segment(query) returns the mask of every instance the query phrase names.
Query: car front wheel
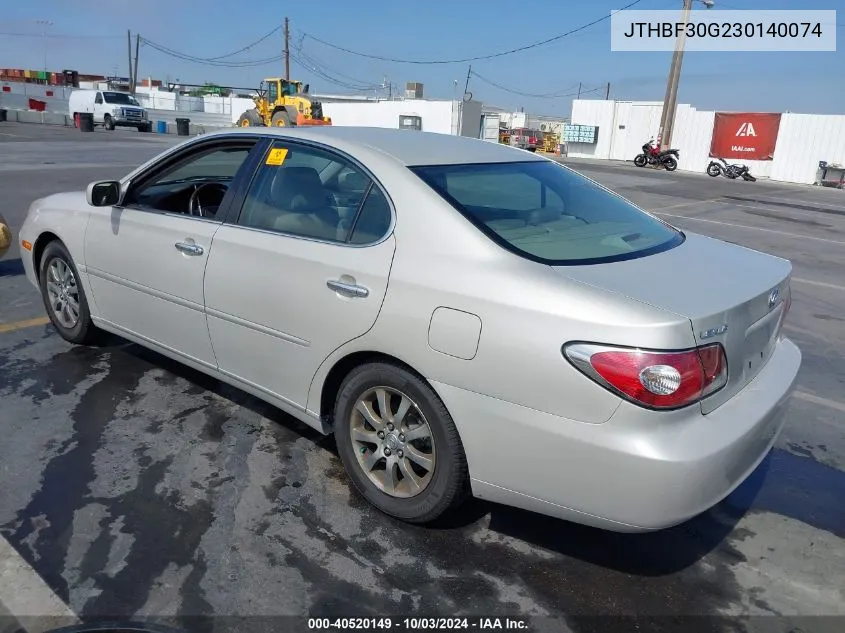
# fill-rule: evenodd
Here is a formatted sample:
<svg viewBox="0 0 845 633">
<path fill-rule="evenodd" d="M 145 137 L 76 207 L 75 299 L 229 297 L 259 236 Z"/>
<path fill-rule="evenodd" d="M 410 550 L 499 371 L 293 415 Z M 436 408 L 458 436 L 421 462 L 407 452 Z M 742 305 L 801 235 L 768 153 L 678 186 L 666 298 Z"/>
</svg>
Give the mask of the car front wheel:
<svg viewBox="0 0 845 633">
<path fill-rule="evenodd" d="M 92 342 L 98 333 L 91 319 L 86 296 L 80 281 L 79 274 L 66 247 L 60 241 L 53 241 L 47 245 L 42 256 L 39 277 L 42 296 L 50 320 L 62 338 L 74 344 L 86 344 Z"/>
<path fill-rule="evenodd" d="M 388 363 L 373 363 L 356 368 L 346 378 L 337 397 L 334 428 L 339 454 L 346 470 L 358 491 L 373 505 L 385 513 L 411 523 L 427 523 L 439 517 L 465 500 L 470 489 L 466 460 L 458 432 L 444 404 L 425 382 L 404 368 Z"/>
</svg>

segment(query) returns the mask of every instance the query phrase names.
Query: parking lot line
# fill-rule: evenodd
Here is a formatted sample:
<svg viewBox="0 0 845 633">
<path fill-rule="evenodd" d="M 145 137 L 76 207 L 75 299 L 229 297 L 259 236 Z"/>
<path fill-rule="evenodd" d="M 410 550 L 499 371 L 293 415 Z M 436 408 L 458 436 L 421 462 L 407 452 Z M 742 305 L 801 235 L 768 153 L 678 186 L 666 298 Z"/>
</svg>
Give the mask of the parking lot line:
<svg viewBox="0 0 845 633">
<path fill-rule="evenodd" d="M 78 625 L 80 621 L 76 615 L 43 580 L 40 576 L 18 553 L 4 537 L 0 536 L 0 608 L 19 621 L 22 628 L 29 633 L 44 633 L 57 627 Z"/>
<path fill-rule="evenodd" d="M 737 203 L 727 200 L 725 202 L 730 204 L 732 206 L 736 207 L 769 212 L 770 213 L 779 211 L 777 209 L 773 209 L 763 206 Z M 819 217 L 819 211 L 808 211 L 789 207 L 788 213 L 794 213 L 814 217 Z M 837 211 L 840 209 L 829 209 L 823 208 L 818 205 L 822 212 L 830 212 Z M 771 201 L 760 201 L 765 204 Z M 791 202 L 791 200 L 787 200 L 787 202 Z"/>
<path fill-rule="evenodd" d="M 793 277 L 792 281 L 821 287 L 843 291 L 845 291 L 845 286 L 842 286 L 825 282 L 815 281 L 801 278 Z"/>
<path fill-rule="evenodd" d="M 692 206 L 699 204 L 714 203 L 723 201 L 723 197 L 717 197 L 717 198 L 701 200 L 696 200 L 677 204 L 659 208 L 659 211 L 662 211 Z M 658 213 L 656 210 L 651 213 Z"/>
<path fill-rule="evenodd" d="M 49 324 L 50 320 L 45 316 L 36 318 L 18 321 L 4 324 L 0 324 L 0 333 L 5 333 L 36 326 Z"/>
<path fill-rule="evenodd" d="M 693 221 L 708 223 L 747 229 L 776 234 L 782 235 L 793 238 L 810 240 L 841 245 L 845 245 L 845 242 L 810 236 L 796 234 L 777 230 L 720 221 L 708 219 L 658 212 L 653 212 L 654 215 L 658 215 L 686 219 Z"/>
<path fill-rule="evenodd" d="M 845 413 L 845 404 L 826 398 L 802 391 L 796 390 L 793 394 L 796 398 L 833 409 L 840 412 Z"/>
</svg>

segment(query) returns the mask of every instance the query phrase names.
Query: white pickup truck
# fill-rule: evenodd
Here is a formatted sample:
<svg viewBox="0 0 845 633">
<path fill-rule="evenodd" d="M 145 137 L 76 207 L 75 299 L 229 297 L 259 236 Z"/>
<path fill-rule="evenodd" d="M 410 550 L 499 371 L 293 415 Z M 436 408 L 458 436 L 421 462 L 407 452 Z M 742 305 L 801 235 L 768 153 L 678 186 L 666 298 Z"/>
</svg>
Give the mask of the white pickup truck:
<svg viewBox="0 0 845 633">
<path fill-rule="evenodd" d="M 133 96 L 127 93 L 114 91 L 78 89 L 72 92 L 69 99 L 69 114 L 78 125 L 78 115 L 82 113 L 92 113 L 94 120 L 94 125 L 101 125 L 108 130 L 113 130 L 117 127 L 134 127 L 143 132 L 151 131 L 151 125 L 146 111 Z"/>
</svg>

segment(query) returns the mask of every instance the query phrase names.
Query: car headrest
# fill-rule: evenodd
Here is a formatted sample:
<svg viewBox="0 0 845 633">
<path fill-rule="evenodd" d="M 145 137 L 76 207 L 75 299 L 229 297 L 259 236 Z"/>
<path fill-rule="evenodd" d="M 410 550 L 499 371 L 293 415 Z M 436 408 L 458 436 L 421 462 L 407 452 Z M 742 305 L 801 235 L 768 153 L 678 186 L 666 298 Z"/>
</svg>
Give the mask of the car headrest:
<svg viewBox="0 0 845 633">
<path fill-rule="evenodd" d="M 553 207 L 545 207 L 542 208 L 531 210 L 526 217 L 526 225 L 535 226 L 543 223 L 552 222 L 560 219 L 563 214 L 562 209 Z"/>
<path fill-rule="evenodd" d="M 314 168 L 299 166 L 281 167 L 274 178 L 271 190 L 272 200 L 291 212 L 311 213 L 322 209 L 326 204 L 326 193 L 318 173 Z"/>
<path fill-rule="evenodd" d="M 366 188 L 368 184 L 368 178 L 360 172 L 354 171 L 350 171 L 341 175 L 338 180 L 338 183 L 341 190 L 347 192 L 363 192 Z"/>
</svg>

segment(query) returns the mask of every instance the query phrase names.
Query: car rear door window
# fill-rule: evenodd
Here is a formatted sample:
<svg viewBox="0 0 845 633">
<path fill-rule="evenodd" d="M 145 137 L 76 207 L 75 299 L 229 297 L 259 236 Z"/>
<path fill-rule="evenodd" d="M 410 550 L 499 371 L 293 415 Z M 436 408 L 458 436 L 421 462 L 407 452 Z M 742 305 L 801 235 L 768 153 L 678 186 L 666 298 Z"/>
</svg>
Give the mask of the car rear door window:
<svg viewBox="0 0 845 633">
<path fill-rule="evenodd" d="M 355 223 L 349 240 L 350 244 L 359 245 L 370 244 L 378 241 L 388 232 L 391 222 L 391 210 L 388 200 L 380 188 L 373 186 L 366 198 Z"/>
<path fill-rule="evenodd" d="M 238 222 L 242 226 L 326 241 L 346 243 L 349 239 L 354 221 L 370 186 L 371 180 L 358 168 L 340 155 L 319 148 L 279 141 L 270 148 L 247 194 Z"/>
<path fill-rule="evenodd" d="M 571 265 L 617 261 L 643 256 L 671 248 L 683 241 L 683 234 L 667 224 L 642 211 L 627 200 L 568 168 L 548 160 L 534 160 L 521 162 L 420 166 L 410 169 L 498 244 L 529 259 L 553 265 Z"/>
</svg>

